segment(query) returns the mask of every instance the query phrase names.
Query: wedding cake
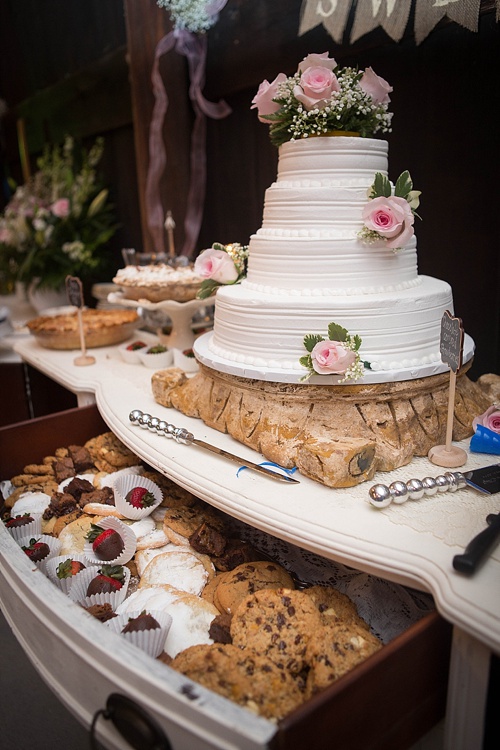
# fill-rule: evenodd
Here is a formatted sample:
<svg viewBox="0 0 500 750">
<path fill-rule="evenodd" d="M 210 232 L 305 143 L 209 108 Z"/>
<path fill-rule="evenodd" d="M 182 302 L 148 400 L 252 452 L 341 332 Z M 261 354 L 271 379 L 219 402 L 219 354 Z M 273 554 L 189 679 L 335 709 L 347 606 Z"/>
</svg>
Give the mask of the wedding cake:
<svg viewBox="0 0 500 750">
<path fill-rule="evenodd" d="M 409 380 L 446 371 L 440 355 L 441 321 L 446 310 L 453 314 L 452 290 L 447 282 L 418 273 L 414 225 L 420 193 L 414 190 L 409 172 L 403 173 L 394 185 L 388 178 L 388 142 L 364 134 L 390 130 L 389 85 L 369 68 L 362 74 L 349 68 L 332 73 L 337 64 L 326 55 L 308 55 L 290 80 L 282 74 L 271 84 L 264 82 L 254 100 L 260 119 L 271 122 L 271 136 L 279 147 L 277 180 L 266 190 L 262 225 L 250 239 L 244 273 L 229 249 L 203 251 L 197 261 L 197 272 L 217 285 L 213 332 L 199 339 L 195 347 L 196 357 L 209 367 L 241 377 L 280 382 L 343 383 L 370 383 Z M 348 126 L 330 136 L 329 112 L 357 94 L 356 121 L 346 103 L 336 121 L 344 119 Z M 473 355 L 473 342 L 466 335 L 463 358 L 465 362 Z M 224 273 L 225 261 L 237 267 L 231 276 Z"/>
</svg>

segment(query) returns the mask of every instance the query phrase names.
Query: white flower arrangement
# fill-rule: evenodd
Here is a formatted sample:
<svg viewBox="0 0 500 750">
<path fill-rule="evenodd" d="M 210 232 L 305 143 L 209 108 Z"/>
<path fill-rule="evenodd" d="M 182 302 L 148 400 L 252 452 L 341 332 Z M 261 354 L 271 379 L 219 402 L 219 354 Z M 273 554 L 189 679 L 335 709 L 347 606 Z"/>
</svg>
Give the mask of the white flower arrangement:
<svg viewBox="0 0 500 750">
<path fill-rule="evenodd" d="M 158 6 L 167 10 L 170 14 L 174 25 L 176 29 L 185 29 L 194 33 L 204 33 L 216 23 L 219 11 L 223 8 L 228 0 L 157 0 Z"/>
</svg>

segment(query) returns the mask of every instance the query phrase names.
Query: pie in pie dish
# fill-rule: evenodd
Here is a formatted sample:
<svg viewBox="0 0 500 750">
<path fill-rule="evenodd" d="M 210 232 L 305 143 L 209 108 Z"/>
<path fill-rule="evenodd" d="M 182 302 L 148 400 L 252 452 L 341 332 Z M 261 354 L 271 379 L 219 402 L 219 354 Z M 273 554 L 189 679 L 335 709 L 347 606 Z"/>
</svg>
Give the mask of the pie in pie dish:
<svg viewBox="0 0 500 750">
<path fill-rule="evenodd" d="M 196 298 L 197 293 L 201 286 L 203 279 L 194 272 L 192 265 L 177 268 L 164 264 L 144 266 L 127 266 L 119 270 L 113 280 L 115 284 L 121 287 L 125 298 L 137 300 L 147 300 L 153 302 L 158 302 L 166 300 L 174 300 L 180 302 L 185 302 Z"/>
<path fill-rule="evenodd" d="M 140 318 L 136 310 L 114 309 L 109 310 L 91 309 L 82 309 L 82 318 L 86 348 L 93 348 L 112 345 L 120 343 L 128 338 L 139 324 Z M 81 345 L 77 310 L 71 313 L 49 316 L 40 316 L 27 322 L 27 326 L 30 332 L 42 346 L 52 349 L 79 349 Z"/>
</svg>

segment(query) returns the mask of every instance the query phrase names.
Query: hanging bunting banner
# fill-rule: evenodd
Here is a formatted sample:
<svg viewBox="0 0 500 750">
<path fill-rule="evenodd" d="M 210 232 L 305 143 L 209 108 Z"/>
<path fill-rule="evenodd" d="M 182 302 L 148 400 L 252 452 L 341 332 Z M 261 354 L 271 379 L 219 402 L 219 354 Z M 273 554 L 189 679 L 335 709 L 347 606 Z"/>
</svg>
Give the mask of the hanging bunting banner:
<svg viewBox="0 0 500 750">
<path fill-rule="evenodd" d="M 350 15 L 354 13 L 354 18 L 349 41 L 352 44 L 366 34 L 381 26 L 393 41 L 399 42 L 402 38 L 408 23 L 413 0 L 303 0 L 300 17 L 299 37 L 319 25 L 323 25 L 335 42 L 341 44 L 347 27 Z M 417 46 L 422 42 L 444 17 L 472 31 L 477 32 L 481 0 L 415 0 L 414 34 Z M 500 21 L 500 0 L 496 0 L 496 22 Z"/>
<path fill-rule="evenodd" d="M 394 42 L 399 42 L 403 36 L 407 25 L 412 4 L 412 0 L 366 0 L 356 4 L 354 21 L 350 37 L 351 44 L 366 34 L 380 26 Z"/>
<path fill-rule="evenodd" d="M 299 36 L 321 24 L 322 24 L 336 43 L 341 44 L 347 23 L 353 0 L 304 0 L 301 10 L 301 16 L 299 30 Z"/>
<path fill-rule="evenodd" d="M 450 20 L 460 24 L 471 31 L 478 31 L 478 22 L 481 0 L 416 0 L 415 13 L 415 35 L 416 43 L 420 44 L 440 21 L 446 17 Z"/>
</svg>

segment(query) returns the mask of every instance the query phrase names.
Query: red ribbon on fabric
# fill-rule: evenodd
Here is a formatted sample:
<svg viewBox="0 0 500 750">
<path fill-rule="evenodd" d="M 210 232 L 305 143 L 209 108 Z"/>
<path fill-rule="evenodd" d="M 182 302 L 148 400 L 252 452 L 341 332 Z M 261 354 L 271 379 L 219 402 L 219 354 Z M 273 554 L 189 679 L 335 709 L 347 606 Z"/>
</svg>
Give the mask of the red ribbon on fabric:
<svg viewBox="0 0 500 750">
<path fill-rule="evenodd" d="M 166 153 L 163 137 L 163 124 L 168 105 L 168 98 L 159 67 L 159 61 L 162 55 L 173 49 L 187 58 L 190 81 L 189 94 L 195 114 L 195 119 L 191 136 L 190 171 L 190 184 L 187 201 L 187 209 L 184 223 L 185 239 L 181 254 L 188 257 L 192 256 L 201 226 L 206 183 L 206 116 L 216 119 L 221 119 L 231 113 L 231 108 L 223 101 L 213 104 L 204 98 L 202 91 L 205 81 L 205 70 L 207 50 L 207 41 L 206 34 L 197 34 L 184 29 L 173 29 L 157 44 L 151 79 L 155 100 L 149 134 L 149 164 L 146 184 L 145 199 L 148 225 L 157 253 L 165 253 L 165 237 L 164 226 L 165 214 L 160 195 L 160 182 L 166 166 Z"/>
</svg>

